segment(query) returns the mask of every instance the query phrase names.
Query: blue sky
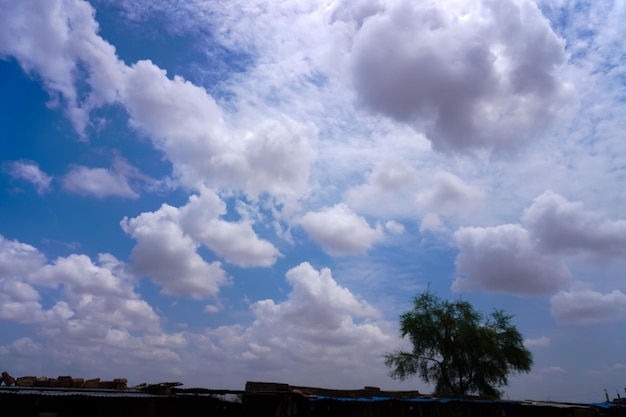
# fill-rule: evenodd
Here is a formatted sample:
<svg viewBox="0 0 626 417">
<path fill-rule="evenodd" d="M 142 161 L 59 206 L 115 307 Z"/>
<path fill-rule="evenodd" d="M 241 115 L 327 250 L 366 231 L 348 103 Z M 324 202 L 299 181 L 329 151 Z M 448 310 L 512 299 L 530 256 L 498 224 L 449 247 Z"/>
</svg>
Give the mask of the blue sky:
<svg viewBox="0 0 626 417">
<path fill-rule="evenodd" d="M 400 383 L 389 378 L 381 356 L 408 343 L 398 338 L 398 315 L 410 307 L 411 298 L 428 285 L 443 298 L 464 298 L 486 313 L 497 307 L 511 313 L 536 361 L 531 373 L 512 378 L 507 397 L 597 402 L 623 388 L 626 304 L 626 198 L 625 95 L 624 2 L 453 0 L 433 3 L 377 0 L 300 2 L 241 1 L 0 0 L 0 361 L 2 369 L 16 375 L 127 377 L 132 383 L 180 380 L 188 387 L 241 388 L 248 379 L 337 388 L 433 389 L 417 379 Z"/>
</svg>

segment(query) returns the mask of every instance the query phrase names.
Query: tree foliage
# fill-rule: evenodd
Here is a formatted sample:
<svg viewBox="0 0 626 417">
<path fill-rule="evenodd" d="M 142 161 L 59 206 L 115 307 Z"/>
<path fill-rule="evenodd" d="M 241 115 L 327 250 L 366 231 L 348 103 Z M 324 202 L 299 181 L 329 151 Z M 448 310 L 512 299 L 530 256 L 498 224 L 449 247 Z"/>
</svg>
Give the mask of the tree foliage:
<svg viewBox="0 0 626 417">
<path fill-rule="evenodd" d="M 452 301 L 440 299 L 429 290 L 414 298 L 413 309 L 400 316 L 400 333 L 403 338 L 408 337 L 412 343 L 414 349 L 410 352 L 399 350 L 385 355 L 385 363 L 391 370 L 389 375 L 396 379 L 405 380 L 417 374 L 425 381 L 435 384 L 435 395 L 456 396 L 474 394 L 496 398 L 500 398 L 501 393 L 497 388 L 508 385 L 508 378 L 512 373 L 529 372 L 533 362 L 531 353 L 524 347 L 522 335 L 511 322 L 512 317 L 499 309 L 486 316 L 475 310 L 470 303 L 460 300 Z"/>
</svg>

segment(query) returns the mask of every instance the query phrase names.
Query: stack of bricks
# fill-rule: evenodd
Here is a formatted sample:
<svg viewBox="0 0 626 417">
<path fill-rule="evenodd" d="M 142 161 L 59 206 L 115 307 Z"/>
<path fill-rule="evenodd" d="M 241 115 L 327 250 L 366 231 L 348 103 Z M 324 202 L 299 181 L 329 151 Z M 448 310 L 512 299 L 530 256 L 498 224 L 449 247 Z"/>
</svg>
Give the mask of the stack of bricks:
<svg viewBox="0 0 626 417">
<path fill-rule="evenodd" d="M 127 390 L 127 378 L 118 378 L 111 381 L 102 381 L 98 378 L 86 380 L 82 378 L 74 378 L 70 376 L 60 376 L 57 378 L 53 378 L 29 376 L 23 376 L 16 379 L 11 376 L 7 372 L 3 372 L 0 380 L 0 384 L 4 383 L 7 386 L 30 387 L 39 387 L 46 388 L 50 387 L 79 389 L 83 388 L 94 389 L 102 389 Z"/>
<path fill-rule="evenodd" d="M 0 380 L 0 386 L 3 382 L 6 386 L 10 386 L 14 384 L 15 383 L 15 379 L 12 377 L 6 372 L 2 372 L 2 377 Z"/>
</svg>

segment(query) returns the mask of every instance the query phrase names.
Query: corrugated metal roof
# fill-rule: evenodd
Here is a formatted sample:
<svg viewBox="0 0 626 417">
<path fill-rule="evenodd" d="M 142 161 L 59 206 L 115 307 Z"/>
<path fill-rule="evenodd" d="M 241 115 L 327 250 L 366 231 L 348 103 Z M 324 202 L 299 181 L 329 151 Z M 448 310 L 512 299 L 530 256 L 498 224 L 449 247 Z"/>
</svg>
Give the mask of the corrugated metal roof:
<svg viewBox="0 0 626 417">
<path fill-rule="evenodd" d="M 212 389 L 195 387 L 193 388 L 173 388 L 171 393 L 178 395 L 207 395 L 211 396 L 222 395 L 242 395 L 247 392 L 240 390 L 216 389 Z"/>
<path fill-rule="evenodd" d="M 259 382 L 250 381 L 246 382 L 245 391 L 249 393 L 288 393 L 292 391 L 292 387 L 290 385 L 282 383 L 277 383 Z"/>
<path fill-rule="evenodd" d="M 330 389 L 309 387 L 297 386 L 291 386 L 287 384 L 256 382 L 246 382 L 246 393 L 251 394 L 287 394 L 291 393 L 298 394 L 308 397 L 348 398 L 367 398 L 378 397 L 391 399 L 394 398 L 410 398 L 423 397 L 430 398 L 430 396 L 424 396 L 418 391 L 384 391 L 377 387 L 365 387 L 362 389 L 349 390 L 343 389 Z"/>
<path fill-rule="evenodd" d="M 590 406 L 584 404 L 562 403 L 546 401 L 537 401 L 527 400 L 521 402 L 522 405 L 535 406 L 543 407 L 566 408 L 590 408 Z"/>
<path fill-rule="evenodd" d="M 122 391 L 114 390 L 100 390 L 78 389 L 50 388 L 46 389 L 42 388 L 18 387 L 13 387 L 0 386 L 0 395 L 27 395 L 50 396 L 78 396 L 101 397 L 113 397 L 138 398 L 159 397 L 159 395 L 133 390 Z"/>
</svg>

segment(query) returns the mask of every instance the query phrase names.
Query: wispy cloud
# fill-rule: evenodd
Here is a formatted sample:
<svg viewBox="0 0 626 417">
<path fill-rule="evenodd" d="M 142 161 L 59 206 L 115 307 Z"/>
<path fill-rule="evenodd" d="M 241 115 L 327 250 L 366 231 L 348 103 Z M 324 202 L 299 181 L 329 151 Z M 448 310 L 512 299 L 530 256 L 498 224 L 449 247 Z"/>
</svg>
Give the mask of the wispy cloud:
<svg viewBox="0 0 626 417">
<path fill-rule="evenodd" d="M 53 178 L 42 171 L 36 162 L 28 161 L 14 161 L 6 165 L 6 171 L 15 179 L 23 180 L 31 183 L 35 188 L 38 194 L 41 195 L 49 191 Z"/>
<path fill-rule="evenodd" d="M 531 348 L 534 347 L 545 347 L 549 346 L 551 341 L 549 337 L 544 336 L 536 339 L 525 339 L 524 342 L 524 346 Z"/>
</svg>

